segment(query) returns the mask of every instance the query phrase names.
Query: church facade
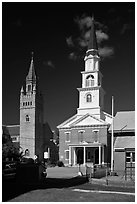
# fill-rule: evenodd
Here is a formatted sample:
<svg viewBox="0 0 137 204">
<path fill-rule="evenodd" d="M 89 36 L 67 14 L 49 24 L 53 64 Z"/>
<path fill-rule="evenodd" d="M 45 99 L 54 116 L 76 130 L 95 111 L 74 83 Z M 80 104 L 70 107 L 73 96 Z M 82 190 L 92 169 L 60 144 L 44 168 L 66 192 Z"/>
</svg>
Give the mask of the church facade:
<svg viewBox="0 0 137 204">
<path fill-rule="evenodd" d="M 92 19 L 92 22 L 90 34 L 90 39 L 88 45 L 88 49 L 84 58 L 85 64 L 85 70 L 81 72 L 82 76 L 82 87 L 78 88 L 79 94 L 79 106 L 77 109 L 77 113 L 73 116 L 58 126 L 59 132 L 59 159 L 64 162 L 65 165 L 76 165 L 79 163 L 85 165 L 89 163 L 97 164 L 99 165 L 110 162 L 110 136 L 108 133 L 108 129 L 112 121 L 112 116 L 107 113 L 103 111 L 104 107 L 104 98 L 105 92 L 102 87 L 102 80 L 103 76 L 100 70 L 100 57 L 98 52 L 98 48 L 95 30 L 94 19 Z"/>
</svg>

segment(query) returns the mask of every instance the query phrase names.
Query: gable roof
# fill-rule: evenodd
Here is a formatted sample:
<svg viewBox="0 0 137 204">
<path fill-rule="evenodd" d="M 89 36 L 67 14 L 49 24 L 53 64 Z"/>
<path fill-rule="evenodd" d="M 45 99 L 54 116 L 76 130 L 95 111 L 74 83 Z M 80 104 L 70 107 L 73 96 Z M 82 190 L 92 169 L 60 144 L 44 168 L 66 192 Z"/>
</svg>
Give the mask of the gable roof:
<svg viewBox="0 0 137 204">
<path fill-rule="evenodd" d="M 65 121 L 56 127 L 59 128 L 66 128 L 70 127 L 70 124 L 74 122 L 82 116 L 80 115 L 75 114 L 75 115 Z"/>
<path fill-rule="evenodd" d="M 108 125 L 108 123 L 94 116 L 89 114 L 88 112 L 87 114 L 83 115 L 77 115 L 77 114 L 72 117 L 58 126 L 56 127 L 59 128 L 69 128 L 81 126 L 85 126 L 100 125 Z"/>
<path fill-rule="evenodd" d="M 9 132 L 10 136 L 15 136 L 20 135 L 20 125 L 8 125 L 6 126 Z"/>
<path fill-rule="evenodd" d="M 135 111 L 120 111 L 122 112 L 117 112 L 115 117 L 114 118 L 114 131 L 117 132 L 121 131 L 123 132 L 127 132 L 125 131 L 130 132 L 135 131 Z M 112 131 L 112 124 L 109 129 L 109 131 Z"/>
<path fill-rule="evenodd" d="M 89 114 L 85 114 L 85 115 L 78 119 L 78 120 L 71 124 L 71 126 L 83 126 L 98 125 L 105 125 L 106 123 L 106 125 L 108 124 L 104 121 L 94 116 Z"/>
</svg>

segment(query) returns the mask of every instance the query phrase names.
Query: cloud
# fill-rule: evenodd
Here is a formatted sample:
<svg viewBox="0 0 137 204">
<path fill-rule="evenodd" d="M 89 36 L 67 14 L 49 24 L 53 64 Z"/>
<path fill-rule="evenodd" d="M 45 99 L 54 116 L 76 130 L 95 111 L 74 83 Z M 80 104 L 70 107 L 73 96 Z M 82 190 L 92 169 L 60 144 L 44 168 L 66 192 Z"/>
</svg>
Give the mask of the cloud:
<svg viewBox="0 0 137 204">
<path fill-rule="evenodd" d="M 86 28 L 89 28 L 91 26 L 92 18 L 88 16 L 86 18 L 84 15 L 80 18 L 81 17 L 77 17 L 74 19 L 75 23 L 77 23 L 81 31 L 82 30 Z"/>
<path fill-rule="evenodd" d="M 77 57 L 76 53 L 73 52 L 69 54 L 69 59 L 73 60 L 77 60 L 78 57 Z"/>
<path fill-rule="evenodd" d="M 72 36 L 71 36 L 67 38 L 66 37 L 66 41 L 69 47 L 74 47 L 74 44 L 72 40 Z"/>
<path fill-rule="evenodd" d="M 100 56 L 106 58 L 104 57 L 109 57 L 113 55 L 114 53 L 114 48 L 112 47 L 106 47 L 108 46 L 101 48 L 100 46 L 99 51 Z"/>
<path fill-rule="evenodd" d="M 55 68 L 55 66 L 51 60 L 47 60 L 49 61 L 43 61 L 43 65 L 46 66 L 53 68 Z"/>
<path fill-rule="evenodd" d="M 79 29 L 79 34 L 74 39 L 73 36 L 66 38 L 67 45 L 73 49 L 69 55 L 69 59 L 71 59 L 75 60 L 80 58 L 80 55 L 82 59 L 84 54 L 85 53 L 81 53 L 87 49 L 88 43 L 90 37 L 90 33 L 92 18 L 89 16 L 87 16 L 84 14 L 80 17 L 77 16 L 74 20 L 74 21 L 77 25 Z M 105 57 L 103 58 L 111 56 L 114 54 L 114 50 L 113 47 L 110 47 L 106 45 L 102 47 L 102 42 L 106 41 L 106 43 L 109 39 L 109 35 L 107 33 L 108 27 L 100 22 L 96 21 L 95 20 L 96 32 L 97 39 L 99 50 L 99 52 L 100 56 Z"/>
<path fill-rule="evenodd" d="M 131 26 L 129 24 L 125 23 L 124 25 L 123 23 L 123 26 L 120 33 L 121 33 L 122 36 L 126 31 L 131 29 Z"/>
<path fill-rule="evenodd" d="M 110 39 L 109 38 L 108 34 L 104 33 L 102 30 L 98 30 L 96 31 L 97 41 L 99 45 L 102 41 L 106 40 Z"/>
</svg>

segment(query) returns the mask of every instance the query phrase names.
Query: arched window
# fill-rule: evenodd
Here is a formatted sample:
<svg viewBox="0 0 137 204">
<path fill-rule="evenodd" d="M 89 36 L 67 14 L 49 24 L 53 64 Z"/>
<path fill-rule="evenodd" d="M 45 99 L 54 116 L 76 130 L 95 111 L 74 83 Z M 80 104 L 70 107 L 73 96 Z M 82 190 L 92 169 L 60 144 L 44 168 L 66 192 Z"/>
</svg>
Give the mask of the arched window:
<svg viewBox="0 0 137 204">
<path fill-rule="evenodd" d="M 28 149 L 26 149 L 25 152 L 25 156 L 30 156 L 30 153 Z"/>
<path fill-rule="evenodd" d="M 86 87 L 89 87 L 94 86 L 94 76 L 92 75 L 88 75 L 86 78 Z"/>
<path fill-rule="evenodd" d="M 28 91 L 31 91 L 31 85 L 29 83 L 28 87 Z"/>
<path fill-rule="evenodd" d="M 29 115 L 26 115 L 26 122 L 29 122 L 30 118 L 29 119 Z"/>
<path fill-rule="evenodd" d="M 91 94 L 87 94 L 86 101 L 88 102 L 92 102 L 92 98 Z"/>
</svg>

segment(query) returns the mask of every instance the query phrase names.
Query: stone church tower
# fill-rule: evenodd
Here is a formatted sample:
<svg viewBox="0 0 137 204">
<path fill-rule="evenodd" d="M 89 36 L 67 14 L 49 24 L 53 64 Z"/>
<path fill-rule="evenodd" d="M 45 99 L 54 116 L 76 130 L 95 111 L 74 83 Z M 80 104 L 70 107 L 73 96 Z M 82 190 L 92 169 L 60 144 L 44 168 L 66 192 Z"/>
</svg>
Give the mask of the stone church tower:
<svg viewBox="0 0 137 204">
<path fill-rule="evenodd" d="M 29 157 L 34 158 L 35 155 L 39 156 L 40 159 L 42 159 L 44 150 L 43 143 L 43 99 L 38 86 L 38 81 L 34 68 L 33 54 L 32 57 L 30 65 L 28 74 L 26 78 L 25 84 L 24 88 L 22 85 L 20 96 L 20 146 L 23 151 L 24 154 Z"/>
</svg>

